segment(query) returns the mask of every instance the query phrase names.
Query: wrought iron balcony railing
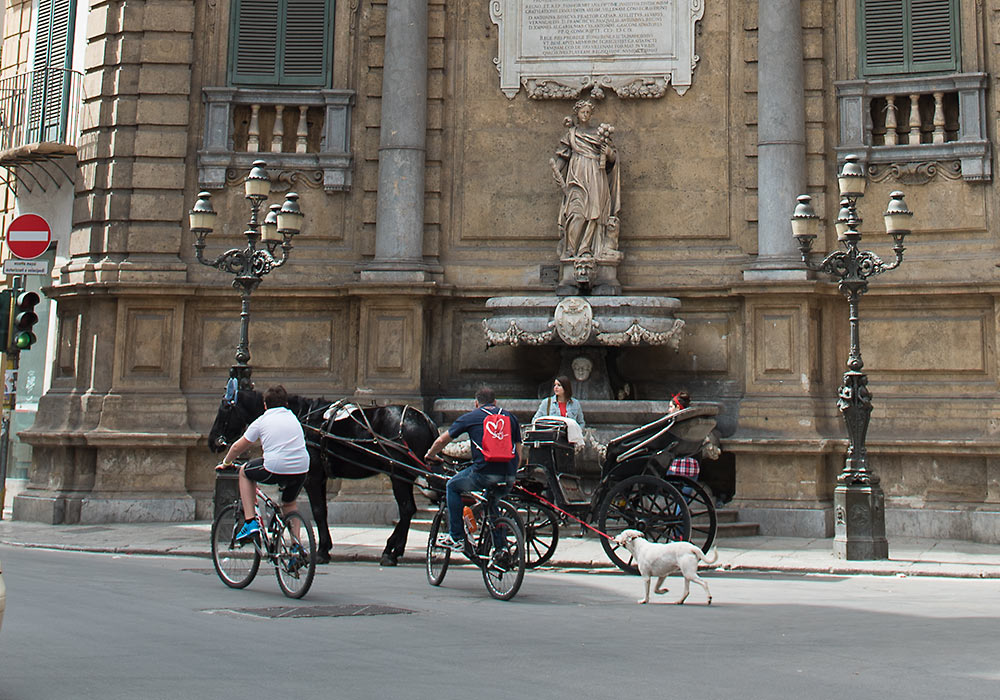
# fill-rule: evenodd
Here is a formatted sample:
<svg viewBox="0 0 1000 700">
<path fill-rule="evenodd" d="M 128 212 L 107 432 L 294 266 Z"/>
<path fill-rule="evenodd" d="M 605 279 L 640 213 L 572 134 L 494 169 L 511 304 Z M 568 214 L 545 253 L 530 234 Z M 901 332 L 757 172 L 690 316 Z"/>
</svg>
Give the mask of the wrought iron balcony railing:
<svg viewBox="0 0 1000 700">
<path fill-rule="evenodd" d="M 0 151 L 9 151 L 36 144 L 58 144 L 75 148 L 79 140 L 83 77 L 81 72 L 66 69 L 46 68 L 18 74 L 0 80 Z"/>
</svg>

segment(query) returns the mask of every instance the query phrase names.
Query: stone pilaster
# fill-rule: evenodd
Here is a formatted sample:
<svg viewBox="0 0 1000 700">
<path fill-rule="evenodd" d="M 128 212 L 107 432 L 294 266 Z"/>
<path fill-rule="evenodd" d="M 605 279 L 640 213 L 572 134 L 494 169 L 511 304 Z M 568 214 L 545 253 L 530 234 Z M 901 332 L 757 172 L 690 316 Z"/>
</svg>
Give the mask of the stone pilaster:
<svg viewBox="0 0 1000 700">
<path fill-rule="evenodd" d="M 183 282 L 186 268 L 178 258 L 184 217 L 184 164 L 187 147 L 194 23 L 194 2 L 95 0 L 88 11 L 83 120 L 78 157 L 82 183 L 76 200 L 70 264 L 63 270 L 62 283 L 95 282 Z"/>
<path fill-rule="evenodd" d="M 184 302 L 176 289 L 186 281 L 186 265 L 178 258 L 183 241 L 185 160 L 187 148 L 194 22 L 194 2 L 95 0 L 88 11 L 84 111 L 78 155 L 80 169 L 68 262 L 50 295 L 58 301 L 59 344 L 51 388 L 41 399 L 36 424 L 21 436 L 34 447 L 29 488 L 14 501 L 15 517 L 52 522 L 89 522 L 191 519 L 195 504 L 185 489 L 186 452 L 200 437 L 188 425 L 187 402 L 180 389 Z"/>
</svg>

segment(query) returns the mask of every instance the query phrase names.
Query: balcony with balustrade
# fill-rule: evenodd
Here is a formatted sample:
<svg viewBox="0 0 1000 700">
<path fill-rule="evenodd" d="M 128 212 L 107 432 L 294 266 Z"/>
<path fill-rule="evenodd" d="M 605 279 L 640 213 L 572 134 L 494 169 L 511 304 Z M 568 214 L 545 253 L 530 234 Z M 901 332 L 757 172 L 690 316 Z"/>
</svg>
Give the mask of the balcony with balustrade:
<svg viewBox="0 0 1000 700">
<path fill-rule="evenodd" d="M 203 93 L 206 110 L 206 123 L 202 150 L 198 154 L 199 186 L 205 189 L 217 189 L 234 182 L 257 160 L 264 156 L 270 169 L 280 171 L 279 179 L 301 179 L 304 184 L 332 192 L 350 190 L 352 175 L 352 158 L 350 147 L 351 110 L 355 93 L 350 90 L 253 89 L 228 87 L 208 87 Z"/>
<path fill-rule="evenodd" d="M 843 81 L 836 83 L 840 122 L 840 141 L 837 147 L 838 157 L 856 152 L 876 180 L 890 175 L 907 184 L 923 183 L 936 175 L 969 181 L 991 181 L 991 146 L 986 133 L 986 89 L 988 81 L 985 72 L 933 76 Z"/>
</svg>

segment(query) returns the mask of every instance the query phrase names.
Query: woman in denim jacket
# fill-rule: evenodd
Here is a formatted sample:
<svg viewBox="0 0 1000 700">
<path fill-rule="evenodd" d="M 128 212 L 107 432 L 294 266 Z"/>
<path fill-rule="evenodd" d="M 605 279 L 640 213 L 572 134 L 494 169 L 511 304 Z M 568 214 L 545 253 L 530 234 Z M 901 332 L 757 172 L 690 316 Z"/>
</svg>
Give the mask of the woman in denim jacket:
<svg viewBox="0 0 1000 700">
<path fill-rule="evenodd" d="M 572 397 L 572 387 L 571 380 L 566 375 L 560 375 L 553 382 L 553 395 L 541 401 L 537 411 L 534 415 L 532 421 L 541 417 L 552 416 L 560 416 L 572 419 L 578 423 L 581 428 L 585 427 L 585 421 L 580 401 Z"/>
</svg>

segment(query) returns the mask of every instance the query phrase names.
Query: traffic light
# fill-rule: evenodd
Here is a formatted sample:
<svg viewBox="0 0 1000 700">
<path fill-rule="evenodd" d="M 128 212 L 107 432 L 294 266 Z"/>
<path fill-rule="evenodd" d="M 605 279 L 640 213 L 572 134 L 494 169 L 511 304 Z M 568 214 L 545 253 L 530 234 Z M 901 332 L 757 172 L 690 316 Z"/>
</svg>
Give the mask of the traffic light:
<svg viewBox="0 0 1000 700">
<path fill-rule="evenodd" d="M 12 350 L 29 350 L 37 339 L 32 329 L 39 319 L 33 308 L 41 301 L 37 292 L 27 291 L 17 295 L 12 313 L 13 319 L 11 326 L 10 346 Z"/>
<path fill-rule="evenodd" d="M 0 352 L 6 352 L 8 346 L 10 334 L 11 314 L 11 308 L 13 295 L 11 290 L 7 289 L 0 291 Z"/>
</svg>

